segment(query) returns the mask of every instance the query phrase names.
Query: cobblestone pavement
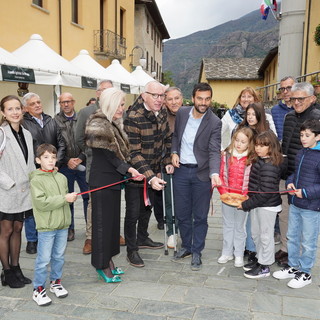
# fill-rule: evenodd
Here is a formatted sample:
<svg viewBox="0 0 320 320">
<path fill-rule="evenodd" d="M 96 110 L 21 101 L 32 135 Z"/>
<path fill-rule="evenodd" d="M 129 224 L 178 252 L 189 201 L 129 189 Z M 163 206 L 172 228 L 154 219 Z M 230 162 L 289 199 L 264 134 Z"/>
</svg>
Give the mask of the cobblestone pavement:
<svg viewBox="0 0 320 320">
<path fill-rule="evenodd" d="M 168 256 L 164 255 L 164 250 L 139 250 L 145 264 L 144 268 L 133 268 L 126 262 L 126 248 L 122 247 L 121 252 L 113 261 L 126 272 L 122 277 L 123 282 L 116 284 L 107 284 L 98 279 L 97 275 L 90 263 L 90 256 L 82 255 L 82 248 L 85 238 L 84 222 L 81 199 L 76 202 L 76 213 L 75 217 L 76 231 L 75 240 L 68 243 L 64 269 L 63 284 L 70 293 L 66 299 L 59 299 L 48 293 L 54 302 L 48 307 L 39 307 L 32 299 L 32 285 L 27 285 L 21 289 L 12 289 L 0 286 L 0 319 L 16 320 L 43 319 L 49 320 L 62 319 L 89 319 L 172 320 L 245 319 L 265 320 L 292 319 L 320 319 L 320 254 L 313 270 L 313 284 L 301 289 L 292 289 L 287 287 L 286 280 L 280 281 L 271 277 L 258 280 L 244 279 L 242 268 L 235 268 L 232 260 L 224 265 L 218 265 L 217 259 L 221 253 L 222 235 L 220 201 L 214 200 L 215 215 L 209 217 L 209 227 L 206 244 L 202 257 L 203 267 L 199 272 L 190 271 L 190 258 L 180 263 L 171 262 L 174 250 L 170 250 Z M 32 278 L 35 255 L 28 255 L 25 251 L 24 233 L 20 264 L 26 276 Z M 151 238 L 158 241 L 163 240 L 163 231 L 158 231 L 153 215 L 149 227 Z M 271 271 L 278 270 L 277 266 L 273 265 Z M 124 215 L 124 201 L 122 215 Z"/>
</svg>

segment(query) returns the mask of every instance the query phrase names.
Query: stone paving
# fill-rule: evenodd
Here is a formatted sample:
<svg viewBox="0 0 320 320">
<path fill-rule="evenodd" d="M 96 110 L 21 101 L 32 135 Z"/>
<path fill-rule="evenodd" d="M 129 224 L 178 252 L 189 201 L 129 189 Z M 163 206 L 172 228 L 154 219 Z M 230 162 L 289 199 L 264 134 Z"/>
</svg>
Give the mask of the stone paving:
<svg viewBox="0 0 320 320">
<path fill-rule="evenodd" d="M 84 221 L 81 200 L 77 200 L 75 221 L 76 227 L 76 239 L 68 244 L 64 270 L 63 283 L 70 295 L 64 299 L 59 299 L 48 293 L 54 302 L 48 307 L 39 307 L 32 299 L 32 285 L 28 285 L 21 289 L 12 289 L 0 286 L 0 319 L 16 320 L 43 319 L 49 320 L 64 319 L 98 319 L 159 320 L 197 320 L 220 319 L 259 320 L 320 319 L 320 253 L 312 274 L 314 283 L 302 289 L 291 289 L 286 286 L 287 280 L 280 281 L 271 277 L 259 280 L 244 279 L 242 268 L 235 268 L 232 260 L 224 265 L 218 265 L 217 259 L 221 253 L 222 237 L 220 201 L 214 200 L 215 215 L 209 217 L 209 227 L 206 244 L 202 259 L 203 266 L 200 272 L 190 271 L 190 258 L 180 263 L 171 262 L 174 250 L 170 250 L 168 256 L 164 255 L 164 250 L 139 250 L 145 264 L 145 268 L 134 268 L 127 263 L 125 246 L 121 248 L 121 252 L 113 261 L 126 272 L 122 277 L 123 282 L 116 284 L 107 284 L 98 279 L 97 275 L 90 263 L 90 256 L 82 255 L 82 248 L 85 238 Z M 24 235 L 20 263 L 26 276 L 32 278 L 35 255 L 26 255 L 25 248 Z M 149 229 L 152 239 L 159 241 L 163 240 L 163 231 L 157 230 L 155 218 L 151 218 Z M 278 270 L 277 266 L 273 265 L 271 271 Z M 122 213 L 124 215 L 124 201 Z"/>
</svg>

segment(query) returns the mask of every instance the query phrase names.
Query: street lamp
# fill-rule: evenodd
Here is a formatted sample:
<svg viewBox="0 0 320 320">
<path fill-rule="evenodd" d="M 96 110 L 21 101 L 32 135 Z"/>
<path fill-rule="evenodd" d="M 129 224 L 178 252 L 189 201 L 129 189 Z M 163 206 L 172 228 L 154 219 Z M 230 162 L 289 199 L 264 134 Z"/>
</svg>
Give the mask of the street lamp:
<svg viewBox="0 0 320 320">
<path fill-rule="evenodd" d="M 137 45 L 138 46 L 135 46 L 132 50 L 130 55 L 131 59 L 131 61 L 130 65 L 133 71 L 133 51 L 136 49 L 140 49 L 142 53 L 142 54 L 139 60 L 139 63 L 143 69 L 144 68 L 146 67 L 146 58 L 144 56 L 144 52 L 143 48 Z"/>
</svg>

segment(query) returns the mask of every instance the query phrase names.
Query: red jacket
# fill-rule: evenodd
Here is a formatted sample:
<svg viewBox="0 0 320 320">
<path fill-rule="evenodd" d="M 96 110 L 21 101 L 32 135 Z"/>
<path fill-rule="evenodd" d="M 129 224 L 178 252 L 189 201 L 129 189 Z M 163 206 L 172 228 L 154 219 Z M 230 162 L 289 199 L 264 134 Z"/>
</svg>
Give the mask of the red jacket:
<svg viewBox="0 0 320 320">
<path fill-rule="evenodd" d="M 244 156 L 240 158 L 234 157 L 236 156 L 231 157 L 229 153 L 225 153 L 221 158 L 220 174 L 220 178 L 223 186 L 229 186 L 227 187 L 218 187 L 219 194 L 230 193 L 235 193 L 247 195 L 248 190 L 249 176 L 251 168 L 251 164 L 247 166 L 246 164 L 247 156 Z M 231 188 L 239 189 L 241 190 L 235 190 Z"/>
</svg>

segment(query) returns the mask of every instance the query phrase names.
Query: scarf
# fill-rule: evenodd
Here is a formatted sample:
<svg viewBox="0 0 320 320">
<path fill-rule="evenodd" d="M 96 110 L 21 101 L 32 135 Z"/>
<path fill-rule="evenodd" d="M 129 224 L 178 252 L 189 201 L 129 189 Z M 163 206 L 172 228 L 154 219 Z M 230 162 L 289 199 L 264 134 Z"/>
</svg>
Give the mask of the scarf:
<svg viewBox="0 0 320 320">
<path fill-rule="evenodd" d="M 239 103 L 236 107 L 230 110 L 229 111 L 230 115 L 232 119 L 236 124 L 240 124 L 243 120 L 245 111 Z"/>
</svg>

